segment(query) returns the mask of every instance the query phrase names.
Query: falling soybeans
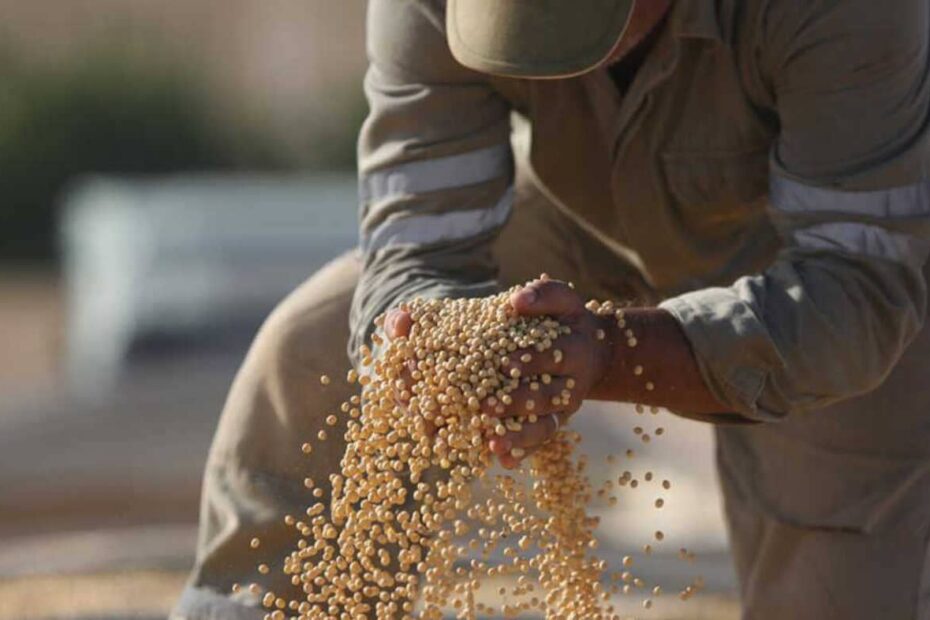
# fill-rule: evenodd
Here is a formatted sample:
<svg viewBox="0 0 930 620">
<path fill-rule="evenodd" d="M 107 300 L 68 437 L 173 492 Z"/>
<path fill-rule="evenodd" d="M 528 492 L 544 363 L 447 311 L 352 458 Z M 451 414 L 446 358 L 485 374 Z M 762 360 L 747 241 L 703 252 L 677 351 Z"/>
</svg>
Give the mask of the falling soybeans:
<svg viewBox="0 0 930 620">
<path fill-rule="evenodd" d="M 532 454 L 514 448 L 512 456 L 523 460 L 519 477 L 493 469 L 487 438 L 539 421 L 530 407 L 518 417 L 503 418 L 487 413 L 486 403 L 496 403 L 498 413 L 522 384 L 554 401 L 570 402 L 574 380 L 544 376 L 524 376 L 507 370 L 508 355 L 562 355 L 556 340 L 571 330 L 551 317 L 516 317 L 509 304 L 510 291 L 482 299 L 413 300 L 400 306 L 413 318 L 410 336 L 389 340 L 376 331 L 371 340 L 381 349 L 377 357 L 365 346 L 360 352 L 361 372 L 348 371 L 346 381 L 360 384 L 360 392 L 339 409 L 347 419 L 346 445 L 339 469 L 326 480 L 304 479 L 311 499 L 304 516 L 282 515 L 298 535 L 293 550 L 272 570 L 265 560 L 256 567 L 260 576 L 281 569 L 296 590 L 279 595 L 254 582 L 246 589 L 266 607 L 266 620 L 335 620 L 400 619 L 440 620 L 449 612 L 457 618 L 542 616 L 550 620 L 610 620 L 623 618 L 610 602 L 613 594 L 641 590 L 642 607 L 649 609 L 662 590 L 635 576 L 633 557 L 617 558 L 618 570 L 597 554 L 597 519 L 588 511 L 593 497 L 610 497 L 615 504 L 613 479 L 596 491 L 586 476 L 587 457 L 576 452 L 582 437 L 565 428 Z M 588 310 L 615 318 L 622 332 L 626 326 L 623 311 L 610 302 L 588 302 Z M 326 414 L 316 437 L 323 442 L 338 419 Z M 637 364 L 632 373 L 651 390 L 648 370 Z M 679 593 L 684 600 L 700 589 L 698 579 Z M 637 482 L 628 471 L 616 481 L 618 487 Z M 624 337 L 631 348 L 636 346 L 636 335 L 626 328 Z M 257 555 L 262 545 L 257 537 L 248 544 Z M 298 448 L 313 459 L 313 443 Z M 325 390 L 333 380 L 323 374 L 319 382 Z M 479 596 L 483 585 L 497 597 Z"/>
</svg>

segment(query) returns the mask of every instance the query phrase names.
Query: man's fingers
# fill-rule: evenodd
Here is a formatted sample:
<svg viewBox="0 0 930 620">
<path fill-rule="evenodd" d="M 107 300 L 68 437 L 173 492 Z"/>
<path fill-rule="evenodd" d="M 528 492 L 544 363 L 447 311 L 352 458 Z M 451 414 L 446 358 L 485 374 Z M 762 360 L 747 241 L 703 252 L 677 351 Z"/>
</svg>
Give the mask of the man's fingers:
<svg viewBox="0 0 930 620">
<path fill-rule="evenodd" d="M 509 453 L 513 446 L 511 441 L 505 437 L 500 437 L 494 436 L 489 441 L 489 448 L 492 453 L 499 456 Z"/>
<path fill-rule="evenodd" d="M 389 311 L 385 318 L 384 325 L 384 329 L 387 336 L 392 339 L 409 336 L 413 321 L 409 313 L 396 308 Z"/>
<path fill-rule="evenodd" d="M 584 338 L 581 334 L 574 333 L 561 336 L 554 341 L 551 348 L 541 352 L 533 348 L 518 350 L 507 354 L 503 367 L 506 374 L 517 368 L 519 378 L 548 374 L 553 376 L 576 374 L 580 369 L 575 362 L 580 359 L 584 359 L 584 354 L 587 346 Z"/>
<path fill-rule="evenodd" d="M 556 426 L 551 415 L 546 415 L 532 423 L 526 422 L 521 424 L 522 428 L 518 431 L 509 431 L 502 437 L 494 437 L 489 442 L 490 451 L 499 456 L 512 453 L 514 449 L 518 449 L 517 459 L 520 453 L 542 444 L 556 432 Z"/>
<path fill-rule="evenodd" d="M 539 446 L 548 441 L 568 418 L 568 413 L 561 413 L 548 414 L 539 418 L 536 422 L 522 422 L 520 431 L 509 431 L 502 437 L 494 436 L 489 442 L 489 447 L 492 453 L 500 455 L 512 452 L 517 448 L 519 457 L 519 451 L 525 451 Z M 559 419 L 557 426 L 555 418 Z"/>
<path fill-rule="evenodd" d="M 527 377 L 545 374 L 553 375 L 562 373 L 566 362 L 565 353 L 565 335 L 555 340 L 551 348 L 541 352 L 533 348 L 522 349 L 506 354 L 506 359 L 502 365 L 505 374 L 511 373 L 513 369 L 517 369 L 519 377 Z"/>
<path fill-rule="evenodd" d="M 533 450 L 520 449 L 524 452 L 518 451 L 519 458 L 511 453 L 512 443 L 509 439 L 497 437 L 491 440 L 489 445 L 491 452 L 495 455 L 502 466 L 507 469 L 516 469 L 519 465 L 522 459 L 529 455 Z"/>
<path fill-rule="evenodd" d="M 401 370 L 398 380 L 394 382 L 394 388 L 396 400 L 403 405 L 407 405 L 410 401 L 412 397 L 411 390 L 415 383 L 412 375 L 414 366 L 413 361 L 408 361 Z"/>
<path fill-rule="evenodd" d="M 525 458 L 553 437 L 563 424 L 567 422 L 569 414 L 565 413 L 545 415 L 534 423 L 523 423 L 521 431 L 510 431 L 504 437 L 492 439 L 490 446 L 492 453 L 496 454 L 504 467 L 511 468 L 515 467 Z"/>
<path fill-rule="evenodd" d="M 508 452 L 499 456 L 498 459 L 501 465 L 506 469 L 517 469 L 522 461 L 533 454 L 537 449 L 529 449 L 519 458 Z"/>
<path fill-rule="evenodd" d="M 584 311 L 584 304 L 580 296 L 570 287 L 566 283 L 554 280 L 535 280 L 512 294 L 510 298 L 511 305 L 518 314 L 525 316 L 534 316 L 549 315 L 557 317 L 568 315 L 575 315 Z"/>
<path fill-rule="evenodd" d="M 553 437 L 562 424 L 565 414 L 561 413 L 553 413 L 539 418 L 535 423 L 523 422 L 521 431 L 509 431 L 505 437 L 511 442 L 511 453 L 516 449 L 525 450 L 537 447 L 541 445 Z"/>
<path fill-rule="evenodd" d="M 560 376 L 551 378 L 548 383 L 538 380 L 534 380 L 522 384 L 515 390 L 508 394 L 510 402 L 506 403 L 496 400 L 486 399 L 483 405 L 483 411 L 489 415 L 496 417 L 519 417 L 524 418 L 530 415 L 541 417 L 557 411 L 574 411 L 577 405 L 574 392 L 575 386 L 575 380 L 569 377 Z"/>
</svg>

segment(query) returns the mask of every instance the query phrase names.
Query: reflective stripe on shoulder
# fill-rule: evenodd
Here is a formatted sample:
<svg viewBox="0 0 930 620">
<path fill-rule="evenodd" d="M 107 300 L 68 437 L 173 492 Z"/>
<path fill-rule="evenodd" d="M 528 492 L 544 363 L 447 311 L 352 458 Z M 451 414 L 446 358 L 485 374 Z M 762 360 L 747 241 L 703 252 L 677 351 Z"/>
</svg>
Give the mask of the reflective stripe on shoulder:
<svg viewBox="0 0 930 620">
<path fill-rule="evenodd" d="M 452 211 L 445 213 L 426 215 L 409 215 L 389 219 L 379 226 L 368 236 L 363 236 L 361 242 L 362 251 L 371 252 L 387 247 L 406 245 L 426 245 L 459 240 L 483 234 L 501 226 L 506 222 L 513 204 L 514 191 L 511 185 L 493 208 Z"/>
<path fill-rule="evenodd" d="M 923 216 L 930 216 L 930 179 L 912 185 L 867 192 L 851 192 L 819 187 L 809 186 L 773 173 L 770 177 L 770 202 L 776 210 L 786 213 L 798 213 L 831 212 L 853 214 L 858 216 L 896 218 Z"/>
<path fill-rule="evenodd" d="M 803 248 L 840 251 L 889 260 L 908 265 L 920 269 L 927 256 L 927 244 L 911 236 L 890 231 L 878 226 L 854 222 L 831 222 L 800 229 L 793 233 L 796 244 Z"/>
<path fill-rule="evenodd" d="M 406 196 L 479 184 L 503 177 L 511 177 L 513 168 L 511 146 L 507 143 L 446 157 L 411 162 L 363 174 L 360 179 L 361 200 L 366 201 L 378 201 L 394 196 Z"/>
</svg>

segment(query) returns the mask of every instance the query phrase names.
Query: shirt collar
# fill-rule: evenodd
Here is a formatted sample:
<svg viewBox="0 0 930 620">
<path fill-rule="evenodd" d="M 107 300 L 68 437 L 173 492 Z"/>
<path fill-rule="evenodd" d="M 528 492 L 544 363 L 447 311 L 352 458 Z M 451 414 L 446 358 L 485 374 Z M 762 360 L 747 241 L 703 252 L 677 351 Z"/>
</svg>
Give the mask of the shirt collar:
<svg viewBox="0 0 930 620">
<path fill-rule="evenodd" d="M 722 40 L 722 35 L 716 0 L 673 0 L 674 4 L 670 18 L 672 28 L 677 36 L 689 38 L 698 38 Z"/>
</svg>

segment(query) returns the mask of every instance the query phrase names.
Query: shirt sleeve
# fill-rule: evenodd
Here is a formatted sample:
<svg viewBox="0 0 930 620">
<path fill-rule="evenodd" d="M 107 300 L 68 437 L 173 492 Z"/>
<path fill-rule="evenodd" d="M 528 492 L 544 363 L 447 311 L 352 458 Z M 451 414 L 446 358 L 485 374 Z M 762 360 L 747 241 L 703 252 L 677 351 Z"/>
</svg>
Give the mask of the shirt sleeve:
<svg viewBox="0 0 930 620">
<path fill-rule="evenodd" d="M 930 4 L 925 0 L 896 0 L 889 5 L 868 0 L 805 1 L 772 1 L 759 37 L 758 63 L 776 102 L 781 131 L 771 153 L 770 212 L 784 239 L 784 248 L 765 272 L 742 278 L 729 287 L 704 289 L 665 301 L 662 305 L 678 319 L 692 345 L 708 387 L 732 410 L 756 420 L 776 420 L 790 414 L 811 411 L 878 387 L 924 323 L 928 295 L 922 271 L 930 248 L 930 178 L 928 43 Z"/>
<path fill-rule="evenodd" d="M 490 246 L 510 214 L 513 197 L 513 163 L 510 144 L 510 108 L 485 77 L 458 65 L 449 52 L 444 30 L 444 2 L 436 0 L 370 0 L 368 12 L 367 48 L 370 62 L 364 86 L 370 112 L 359 137 L 360 215 L 360 249 L 363 261 L 361 279 L 354 296 L 350 320 L 350 357 L 369 338 L 375 316 L 402 300 L 420 296 L 460 297 L 486 295 L 497 290 L 496 269 Z"/>
</svg>

